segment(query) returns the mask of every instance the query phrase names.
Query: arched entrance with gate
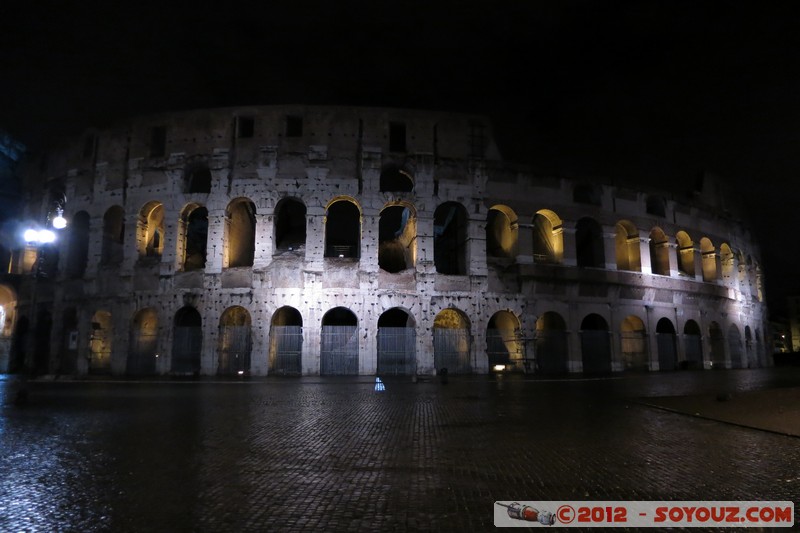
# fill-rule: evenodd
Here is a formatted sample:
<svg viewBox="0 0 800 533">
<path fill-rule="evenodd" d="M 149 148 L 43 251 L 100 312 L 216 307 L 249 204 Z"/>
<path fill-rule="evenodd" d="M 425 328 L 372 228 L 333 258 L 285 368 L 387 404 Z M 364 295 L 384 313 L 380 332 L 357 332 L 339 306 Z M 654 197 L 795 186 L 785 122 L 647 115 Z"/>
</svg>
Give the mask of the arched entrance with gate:
<svg viewBox="0 0 800 533">
<path fill-rule="evenodd" d="M 359 355 L 358 320 L 355 314 L 345 307 L 337 307 L 330 310 L 323 316 L 322 323 L 320 359 L 320 375 L 359 375 Z"/>
<path fill-rule="evenodd" d="M 730 356 L 731 368 L 745 368 L 747 365 L 746 355 L 743 349 L 741 337 L 738 329 L 735 324 L 730 324 L 728 331 L 728 347 Z"/>
<path fill-rule="evenodd" d="M 91 320 L 91 332 L 89 341 L 90 347 L 90 352 L 88 374 L 108 374 L 111 370 L 111 360 L 113 332 L 112 316 L 110 312 L 103 310 L 98 310 L 94 314 Z"/>
<path fill-rule="evenodd" d="M 152 308 L 146 308 L 137 312 L 132 323 L 130 344 L 127 362 L 127 374 L 136 376 L 145 375 L 153 375 L 156 371 L 156 367 L 158 332 L 158 319 L 157 312 Z"/>
<path fill-rule="evenodd" d="M 604 318 L 597 314 L 589 314 L 582 320 L 580 333 L 583 368 L 583 373 L 608 373 L 612 371 L 611 360 L 610 334 L 607 323 Z"/>
<path fill-rule="evenodd" d="M 392 308 L 383 313 L 378 320 L 378 337 L 377 374 L 382 375 L 414 375 L 416 371 L 416 324 L 413 317 L 406 311 L 400 308 Z"/>
<path fill-rule="evenodd" d="M 509 311 L 499 311 L 490 318 L 487 328 L 486 337 L 488 366 L 490 370 L 498 366 L 506 367 L 516 365 L 522 361 L 522 345 L 520 337 L 520 323 L 515 314 Z"/>
<path fill-rule="evenodd" d="M 714 369 L 725 369 L 725 341 L 722 330 L 717 322 L 712 321 L 709 327 L 709 336 L 711 352 L 711 360 Z"/>
<path fill-rule="evenodd" d="M 251 367 L 251 318 L 249 312 L 241 306 L 233 306 L 226 309 L 220 318 L 218 375 L 227 376 L 249 374 Z"/>
<path fill-rule="evenodd" d="M 643 321 L 635 315 L 630 315 L 623 320 L 620 329 L 620 340 L 622 357 L 625 370 L 636 370 L 640 371 L 649 369 L 649 358 L 648 339 Z"/>
<path fill-rule="evenodd" d="M 301 375 L 302 369 L 303 322 L 300 311 L 287 305 L 278 309 L 273 315 L 270 328 L 269 369 L 269 374 L 286 375 Z"/>
<path fill-rule="evenodd" d="M 171 370 L 172 374 L 199 374 L 201 365 L 202 335 L 202 320 L 198 311 L 194 307 L 186 306 L 178 310 L 174 318 Z"/>
<path fill-rule="evenodd" d="M 687 320 L 684 326 L 683 336 L 687 368 L 702 368 L 703 364 L 702 339 L 701 332 L 698 324 L 693 320 Z"/>
<path fill-rule="evenodd" d="M 447 308 L 438 313 L 434 321 L 433 335 L 434 345 L 434 366 L 438 374 L 446 368 L 448 374 L 466 374 L 472 372 L 471 356 L 471 345 L 470 322 L 464 313 L 454 308 Z"/>
<path fill-rule="evenodd" d="M 559 313 L 550 311 L 542 314 L 536 322 L 535 349 L 536 370 L 546 374 L 566 373 L 568 369 L 568 351 L 566 323 Z"/>
<path fill-rule="evenodd" d="M 656 326 L 656 336 L 658 353 L 659 367 L 660 371 L 673 370 L 677 369 L 677 354 L 676 331 L 671 321 L 666 317 L 660 319 Z"/>
</svg>

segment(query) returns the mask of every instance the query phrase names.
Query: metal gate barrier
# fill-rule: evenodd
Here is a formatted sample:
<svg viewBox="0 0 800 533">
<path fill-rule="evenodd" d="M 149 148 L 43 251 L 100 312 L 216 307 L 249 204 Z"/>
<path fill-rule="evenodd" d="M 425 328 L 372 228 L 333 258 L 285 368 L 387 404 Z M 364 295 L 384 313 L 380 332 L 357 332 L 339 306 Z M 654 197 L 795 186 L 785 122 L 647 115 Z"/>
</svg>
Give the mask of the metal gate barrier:
<svg viewBox="0 0 800 533">
<path fill-rule="evenodd" d="M 181 374 L 192 373 L 199 373 L 201 364 L 202 334 L 202 328 L 195 326 L 179 326 L 174 328 L 173 335 L 173 343 L 171 367 L 172 372 Z"/>
<path fill-rule="evenodd" d="M 322 326 L 320 360 L 320 375 L 358 375 L 359 354 L 357 326 Z"/>
<path fill-rule="evenodd" d="M 378 331 L 378 346 L 377 373 L 381 375 L 412 375 L 416 373 L 416 333 L 413 328 L 405 327 L 380 327 Z"/>
<path fill-rule="evenodd" d="M 134 334 L 132 339 L 127 362 L 127 374 L 132 375 L 151 375 L 155 374 L 156 366 L 157 340 L 157 335 L 153 334 L 152 335 Z"/>
<path fill-rule="evenodd" d="M 535 338 L 535 358 L 537 371 L 550 374 L 563 373 L 568 371 L 568 356 L 567 331 L 537 331 Z"/>
<path fill-rule="evenodd" d="M 674 333 L 656 333 L 659 365 L 659 370 L 675 370 L 677 367 L 677 360 L 676 337 Z"/>
<path fill-rule="evenodd" d="M 607 373 L 611 372 L 611 364 L 610 333 L 606 330 L 584 330 L 580 332 L 583 367 L 583 372 L 588 373 Z"/>
<path fill-rule="evenodd" d="M 302 371 L 301 365 L 302 355 L 303 330 L 302 326 L 272 326 L 270 332 L 269 372 L 272 374 L 285 375 L 300 375 Z"/>
<path fill-rule="evenodd" d="M 487 329 L 486 335 L 488 364 L 490 368 L 496 365 L 513 365 L 522 363 L 522 346 L 519 331 L 511 329 Z"/>
<path fill-rule="evenodd" d="M 626 370 L 643 370 L 648 368 L 649 351 L 648 346 L 648 338 L 644 332 L 635 331 L 631 332 L 621 332 L 620 337 L 621 349 L 623 362 Z"/>
<path fill-rule="evenodd" d="M 251 330 L 250 326 L 222 326 L 220 329 L 220 350 L 218 374 L 223 375 L 237 375 L 241 373 L 249 372 L 250 368 L 251 350 Z"/>
<path fill-rule="evenodd" d="M 434 328 L 434 365 L 437 372 L 446 369 L 449 374 L 466 374 L 472 372 L 472 366 L 470 360 L 470 354 L 471 336 L 468 329 L 460 329 Z"/>
</svg>

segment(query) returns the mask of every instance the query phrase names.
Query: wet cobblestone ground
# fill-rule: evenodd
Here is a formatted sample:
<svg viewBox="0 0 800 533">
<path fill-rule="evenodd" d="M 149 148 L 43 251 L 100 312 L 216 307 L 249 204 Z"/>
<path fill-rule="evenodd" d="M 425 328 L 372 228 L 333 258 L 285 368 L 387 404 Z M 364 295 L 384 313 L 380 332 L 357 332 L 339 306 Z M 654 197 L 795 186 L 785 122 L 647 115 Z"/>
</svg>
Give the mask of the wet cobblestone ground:
<svg viewBox="0 0 800 533">
<path fill-rule="evenodd" d="M 649 374 L 590 380 L 544 380 L 521 376 L 451 378 L 448 384 L 386 379 L 386 392 L 374 392 L 374 377 L 271 379 L 236 382 L 30 382 L 28 403 L 19 407 L 12 400 L 20 383 L 15 377 L 0 377 L 0 531 L 274 531 L 306 529 L 368 531 L 483 531 L 492 529 L 494 500 L 800 500 L 800 439 L 649 408 L 635 401 L 638 397 L 742 391 L 800 385 L 800 369 L 777 369 Z"/>
</svg>

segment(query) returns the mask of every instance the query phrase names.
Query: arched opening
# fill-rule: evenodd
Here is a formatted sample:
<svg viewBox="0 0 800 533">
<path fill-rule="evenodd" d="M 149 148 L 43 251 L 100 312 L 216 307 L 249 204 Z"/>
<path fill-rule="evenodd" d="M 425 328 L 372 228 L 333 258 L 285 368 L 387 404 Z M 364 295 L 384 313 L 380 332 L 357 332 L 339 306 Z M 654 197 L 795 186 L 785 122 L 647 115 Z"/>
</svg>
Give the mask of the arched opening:
<svg viewBox="0 0 800 533">
<path fill-rule="evenodd" d="M 679 231 L 676 235 L 677 248 L 676 250 L 679 273 L 693 278 L 695 276 L 694 255 L 694 245 L 688 234 L 684 231 Z"/>
<path fill-rule="evenodd" d="M 306 215 L 307 211 L 304 203 L 294 198 L 287 197 L 279 201 L 275 209 L 275 247 L 278 252 L 299 250 L 305 247 L 306 240 Z"/>
<path fill-rule="evenodd" d="M 637 229 L 631 222 L 626 220 L 622 220 L 615 225 L 616 231 L 615 242 L 617 270 L 635 271 L 637 272 L 641 271 L 640 240 Z"/>
<path fill-rule="evenodd" d="M 412 316 L 404 310 L 399 308 L 391 308 L 380 315 L 378 322 L 378 338 L 377 373 L 381 375 L 414 375 L 416 371 L 416 337 L 415 322 Z"/>
<path fill-rule="evenodd" d="M 576 184 L 573 190 L 573 202 L 578 203 L 597 206 L 601 206 L 601 192 L 600 187 L 592 184 L 584 184 Z"/>
<path fill-rule="evenodd" d="M 90 227 L 90 216 L 84 211 L 79 211 L 74 217 L 68 229 L 69 233 L 67 261 L 66 268 L 66 275 L 70 278 L 76 279 L 84 276 L 88 260 L 89 235 Z"/>
<path fill-rule="evenodd" d="M 356 259 L 360 258 L 361 224 L 361 212 L 354 200 L 341 198 L 333 200 L 328 206 L 326 211 L 325 232 L 325 257 L 340 258 L 351 258 Z"/>
<path fill-rule="evenodd" d="M 113 333 L 113 329 L 112 316 L 110 312 L 103 310 L 98 310 L 93 315 L 91 321 L 91 329 L 89 343 L 90 352 L 88 374 L 109 374 L 111 370 L 111 360 Z"/>
<path fill-rule="evenodd" d="M 656 326 L 656 335 L 659 364 L 659 370 L 664 371 L 677 369 L 677 352 L 676 331 L 671 321 L 666 317 L 660 319 Z"/>
<path fill-rule="evenodd" d="M 745 355 L 746 363 L 748 368 L 754 368 L 758 366 L 758 363 L 754 353 L 753 346 L 752 332 L 750 327 L 748 324 L 745 328 Z"/>
<path fill-rule="evenodd" d="M 34 374 L 38 375 L 50 373 L 50 358 L 52 323 L 52 316 L 50 312 L 41 308 L 37 314 L 37 318 L 34 329 Z"/>
<path fill-rule="evenodd" d="M 670 276 L 669 255 L 669 245 L 668 238 L 662 229 L 655 227 L 650 231 L 650 242 L 649 244 L 652 274 Z"/>
<path fill-rule="evenodd" d="M 241 306 L 233 306 L 226 309 L 221 316 L 220 322 L 218 374 L 224 376 L 245 375 L 249 374 L 251 366 L 251 318 L 249 312 Z"/>
<path fill-rule="evenodd" d="M 703 281 L 709 282 L 717 280 L 716 250 L 711 240 L 706 237 L 700 238 L 700 249 L 702 260 L 702 269 Z"/>
<path fill-rule="evenodd" d="M 497 205 L 490 208 L 487 218 L 486 233 L 486 249 L 488 257 L 494 257 L 510 259 L 514 259 L 517 254 L 518 232 L 518 220 L 516 214 L 509 207 L 502 205 Z"/>
<path fill-rule="evenodd" d="M 111 207 L 105 212 L 103 220 L 103 236 L 101 258 L 102 265 L 116 265 L 122 262 L 124 254 L 124 209 L 120 206 L 116 205 Z"/>
<path fill-rule="evenodd" d="M 416 214 L 411 207 L 404 205 L 392 205 L 386 207 L 381 211 L 379 223 L 379 245 L 378 260 L 380 268 L 390 273 L 395 273 L 415 267 L 416 259 Z"/>
<path fill-rule="evenodd" d="M 568 372 L 568 349 L 566 323 L 562 317 L 557 312 L 545 312 L 538 319 L 536 323 L 535 346 L 536 370 L 546 374 L 556 374 Z"/>
<path fill-rule="evenodd" d="M 499 365 L 504 367 L 519 364 L 523 359 L 519 320 L 514 313 L 507 311 L 499 311 L 493 315 L 488 322 L 486 336 L 488 367 L 492 369 Z"/>
<path fill-rule="evenodd" d="M 158 319 L 157 312 L 152 308 L 146 308 L 137 312 L 132 323 L 130 345 L 127 361 L 127 375 L 153 375 L 156 371 L 156 367 L 158 335 Z"/>
<path fill-rule="evenodd" d="M 437 273 L 452 275 L 464 275 L 468 273 L 467 263 L 468 251 L 468 223 L 467 210 L 458 202 L 445 202 L 437 207 L 434 214 L 434 260 Z"/>
<path fill-rule="evenodd" d="M 320 375 L 357 375 L 359 370 L 359 354 L 358 321 L 356 315 L 346 307 L 337 307 L 330 310 L 323 316 L 322 323 L 320 360 Z"/>
<path fill-rule="evenodd" d="M 196 162 L 187 166 L 184 172 L 184 193 L 191 194 L 197 193 L 202 194 L 207 194 L 211 192 L 212 175 L 206 162 Z"/>
<path fill-rule="evenodd" d="M 223 265 L 228 268 L 243 267 L 249 267 L 253 265 L 255 249 L 256 219 L 256 208 L 254 203 L 247 199 L 241 198 L 231 202 L 228 206 L 226 212 L 226 225 L 227 233 L 225 241 L 226 249 L 226 260 Z"/>
<path fill-rule="evenodd" d="M 605 255 L 602 229 L 599 223 L 591 218 L 586 217 L 580 219 L 576 225 L 576 256 L 578 267 L 605 268 Z"/>
<path fill-rule="evenodd" d="M 661 217 L 665 217 L 666 203 L 663 197 L 654 195 L 649 195 L 646 200 L 646 210 L 647 214 Z"/>
<path fill-rule="evenodd" d="M 687 368 L 702 368 L 703 364 L 702 341 L 701 331 L 699 325 L 693 320 L 688 320 L 685 324 L 683 334 Z"/>
<path fill-rule="evenodd" d="M 734 279 L 734 256 L 730 246 L 726 243 L 722 243 L 720 246 L 720 259 L 722 279 L 727 284 L 732 283 Z"/>
<path fill-rule="evenodd" d="M 457 309 L 447 308 L 438 313 L 434 321 L 433 335 L 434 345 L 434 365 L 437 373 L 445 372 L 451 374 L 466 374 L 472 372 L 472 366 L 470 357 L 471 347 L 470 321 L 464 313 Z"/>
<path fill-rule="evenodd" d="M 302 365 L 303 323 L 301 313 L 293 307 L 285 306 L 280 308 L 274 313 L 271 321 L 270 330 L 269 374 L 286 375 L 300 375 L 302 371 Z"/>
<path fill-rule="evenodd" d="M 732 368 L 745 368 L 748 362 L 747 360 L 745 351 L 743 350 L 742 341 L 739 330 L 735 324 L 730 324 L 728 331 L 728 347 L 731 365 Z"/>
<path fill-rule="evenodd" d="M 633 370 L 640 371 L 649 369 L 649 358 L 648 339 L 643 321 L 638 317 L 634 315 L 629 315 L 623 321 L 620 327 L 620 340 L 623 363 L 626 370 Z"/>
<path fill-rule="evenodd" d="M 208 221 L 208 213 L 207 208 L 193 204 L 186 207 L 182 214 L 181 219 L 180 238 L 181 236 L 183 251 L 183 260 L 182 271 L 201 270 L 205 268 L 207 257 L 207 242 L 209 222 Z"/>
<path fill-rule="evenodd" d="M 533 219 L 533 245 L 534 261 L 539 263 L 552 264 L 561 264 L 563 257 L 563 234 L 562 221 L 557 214 L 550 210 L 542 209 L 537 212 Z"/>
<path fill-rule="evenodd" d="M 712 321 L 709 326 L 709 336 L 711 352 L 711 361 L 714 369 L 725 369 L 725 339 L 721 328 L 717 322 Z"/>
<path fill-rule="evenodd" d="M 173 374 L 192 375 L 199 375 L 201 366 L 202 340 L 203 336 L 201 315 L 194 307 L 184 306 L 176 312 L 174 319 L 171 371 Z"/>
<path fill-rule="evenodd" d="M 756 297 L 759 302 L 763 301 L 764 296 L 763 291 L 763 281 L 761 269 L 759 264 L 755 262 L 755 268 L 754 266 L 755 274 Z"/>
<path fill-rule="evenodd" d="M 12 347 L 16 307 L 16 293 L 11 287 L 4 285 L 0 285 L 0 373 L 4 373 L 11 370 L 13 365 L 12 358 Z"/>
<path fill-rule="evenodd" d="M 137 240 L 140 257 L 161 257 L 163 250 L 165 233 L 164 228 L 164 210 L 161 203 L 153 201 L 148 203 L 142 208 L 140 212 L 137 230 Z"/>
<path fill-rule="evenodd" d="M 381 192 L 413 192 L 414 180 L 408 172 L 397 165 L 391 164 L 384 167 L 380 175 L 379 187 Z"/>
<path fill-rule="evenodd" d="M 597 314 L 589 314 L 582 320 L 580 332 L 583 369 L 583 373 L 610 373 L 612 369 L 611 364 L 611 351 L 608 325 L 604 318 Z"/>
</svg>

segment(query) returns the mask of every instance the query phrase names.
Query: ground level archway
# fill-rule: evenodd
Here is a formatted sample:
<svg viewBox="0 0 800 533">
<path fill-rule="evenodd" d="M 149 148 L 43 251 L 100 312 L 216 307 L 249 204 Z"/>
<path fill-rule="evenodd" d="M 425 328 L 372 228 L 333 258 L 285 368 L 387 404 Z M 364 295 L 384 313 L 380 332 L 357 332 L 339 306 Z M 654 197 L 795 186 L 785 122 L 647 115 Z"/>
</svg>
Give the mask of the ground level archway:
<svg viewBox="0 0 800 533">
<path fill-rule="evenodd" d="M 470 322 L 464 313 L 454 308 L 448 308 L 443 310 L 435 317 L 433 330 L 434 350 L 434 366 L 437 373 L 445 372 L 449 374 L 466 374 L 472 372 L 471 356 L 471 345 Z"/>
<path fill-rule="evenodd" d="M 383 313 L 378 320 L 378 333 L 377 374 L 382 375 L 414 375 L 416 371 L 416 325 L 412 316 L 406 311 L 400 308 L 392 308 Z"/>
<path fill-rule="evenodd" d="M 303 322 L 300 311 L 287 305 L 278 309 L 274 314 L 271 321 L 270 332 L 269 365 L 269 373 L 279 375 L 301 375 L 302 369 Z"/>
</svg>

